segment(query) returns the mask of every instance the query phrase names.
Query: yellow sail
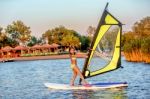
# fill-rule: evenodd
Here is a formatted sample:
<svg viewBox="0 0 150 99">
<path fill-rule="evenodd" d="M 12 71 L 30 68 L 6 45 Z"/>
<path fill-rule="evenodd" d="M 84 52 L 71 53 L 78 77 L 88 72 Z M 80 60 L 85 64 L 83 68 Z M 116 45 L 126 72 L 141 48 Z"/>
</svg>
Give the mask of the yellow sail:
<svg viewBox="0 0 150 99">
<path fill-rule="evenodd" d="M 120 59 L 121 57 L 121 51 L 120 44 L 121 38 L 122 26 L 121 22 L 117 20 L 114 16 L 107 11 L 107 9 L 108 3 L 105 8 L 101 19 L 98 26 L 92 42 L 90 48 L 88 55 L 88 57 L 85 61 L 85 63 L 82 72 L 84 77 L 87 78 L 94 76 L 111 71 L 116 69 L 120 67 L 121 65 Z M 113 27 L 115 26 L 115 28 Z M 114 28 L 114 31 L 113 29 Z"/>
</svg>

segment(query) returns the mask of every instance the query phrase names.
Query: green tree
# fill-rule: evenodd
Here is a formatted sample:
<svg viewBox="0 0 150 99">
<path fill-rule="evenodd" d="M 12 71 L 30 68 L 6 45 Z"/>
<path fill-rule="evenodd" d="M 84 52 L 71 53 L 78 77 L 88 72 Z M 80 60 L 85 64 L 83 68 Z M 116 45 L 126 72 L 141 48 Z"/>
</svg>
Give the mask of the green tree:
<svg viewBox="0 0 150 99">
<path fill-rule="evenodd" d="M 150 45 L 149 47 L 150 43 L 150 17 L 145 17 L 147 18 L 144 18 L 138 22 L 135 23 L 133 27 L 133 31 L 125 33 L 122 38 L 122 42 L 123 48 L 125 54 L 124 54 L 127 60 L 130 61 L 143 62 L 150 63 L 149 55 L 150 53 Z"/>
<path fill-rule="evenodd" d="M 127 46 L 126 45 L 126 43 L 128 47 L 130 43 L 133 39 L 137 38 L 136 37 L 136 34 L 133 32 L 129 31 L 129 32 L 123 34 L 121 40 L 121 47 Z M 124 49 L 124 48 L 123 47 L 123 49 Z"/>
<path fill-rule="evenodd" d="M 74 46 L 79 49 L 86 50 L 87 50 L 88 46 L 89 48 L 90 41 L 90 37 L 82 36 L 80 34 L 73 30 L 68 29 L 63 26 L 58 26 L 60 27 L 55 27 L 57 28 L 47 30 L 42 36 L 49 44 L 55 43 L 59 44 L 63 46 Z"/>
<path fill-rule="evenodd" d="M 3 34 L 2 31 L 2 27 L 0 30 L 0 43 L 1 47 L 9 46 L 14 47 L 20 44 L 18 43 L 20 42 L 16 42 L 18 41 L 11 39 L 13 38 L 7 37 L 7 36 L 5 32 Z"/>
<path fill-rule="evenodd" d="M 54 43 L 54 39 L 58 39 L 54 36 L 54 32 L 53 34 L 51 30 L 47 30 L 43 35 L 42 33 L 42 37 L 50 44 Z"/>
<path fill-rule="evenodd" d="M 26 26 L 22 21 L 14 21 L 10 26 L 9 24 L 5 30 L 10 36 L 10 38 L 17 41 L 22 43 L 24 46 L 26 42 L 29 41 L 31 36 L 30 37 L 31 30 L 30 32 L 30 27 Z"/>
<path fill-rule="evenodd" d="M 29 46 L 33 46 L 37 44 L 38 40 L 35 36 L 31 36 L 31 38 L 27 45 Z"/>
<path fill-rule="evenodd" d="M 78 40 L 80 36 L 76 31 L 72 30 L 70 30 L 64 27 L 65 26 L 60 26 L 55 28 L 50 30 L 50 29 L 45 32 L 42 36 L 44 38 L 48 41 L 49 44 L 55 43 L 63 45 L 63 46 L 67 46 L 69 45 L 68 44 L 74 45 L 73 44 L 73 42 L 76 47 L 78 46 L 79 47 L 78 45 L 79 44 L 74 41 L 77 40 L 77 42 L 79 41 Z M 68 37 L 68 41 L 67 39 Z M 64 45 L 66 44 L 67 44 L 67 45 Z M 65 40 L 67 41 L 64 41 Z"/>
<path fill-rule="evenodd" d="M 0 28 L 0 48 L 3 47 L 3 42 L 6 37 L 7 36 L 2 33 L 3 28 L 1 26 Z"/>
<path fill-rule="evenodd" d="M 81 36 L 80 38 L 81 50 L 83 51 L 87 51 L 88 47 L 89 49 L 90 43 L 90 37 L 85 36 Z"/>
<path fill-rule="evenodd" d="M 0 42 L 2 42 L 6 37 L 7 36 L 3 33 L 2 32 L 3 28 L 1 26 L 0 29 Z"/>
<path fill-rule="evenodd" d="M 142 53 L 150 55 L 150 36 L 146 37 L 146 38 L 142 40 L 141 49 Z"/>
<path fill-rule="evenodd" d="M 12 39 L 8 37 L 7 37 L 4 41 L 3 45 L 6 46 L 8 46 L 15 47 L 19 45 L 19 41 L 18 43 L 17 41 Z"/>
<path fill-rule="evenodd" d="M 77 36 L 72 35 L 68 35 L 64 37 L 63 38 L 61 42 L 61 45 L 64 46 L 73 46 L 79 48 L 80 46 L 80 42 L 79 38 L 75 37 Z"/>
<path fill-rule="evenodd" d="M 27 45 L 30 46 L 34 46 L 34 45 L 43 43 L 43 39 L 41 38 L 39 38 L 39 39 L 34 36 L 31 36 L 31 38 Z"/>
<path fill-rule="evenodd" d="M 143 37 L 150 35 L 150 17 L 145 17 L 147 18 L 144 18 L 138 22 L 135 23 L 133 27 L 133 32 L 135 32 L 138 36 Z"/>
<path fill-rule="evenodd" d="M 124 48 L 124 51 L 127 52 L 131 52 L 137 50 L 139 50 L 141 47 L 141 39 L 137 38 L 139 39 L 134 39 L 134 37 L 131 41 L 130 39 L 130 42 L 126 43 L 123 48 Z"/>
<path fill-rule="evenodd" d="M 91 26 L 89 26 L 87 30 L 88 35 L 89 37 L 93 37 L 94 33 L 96 32 L 96 28 Z"/>
</svg>

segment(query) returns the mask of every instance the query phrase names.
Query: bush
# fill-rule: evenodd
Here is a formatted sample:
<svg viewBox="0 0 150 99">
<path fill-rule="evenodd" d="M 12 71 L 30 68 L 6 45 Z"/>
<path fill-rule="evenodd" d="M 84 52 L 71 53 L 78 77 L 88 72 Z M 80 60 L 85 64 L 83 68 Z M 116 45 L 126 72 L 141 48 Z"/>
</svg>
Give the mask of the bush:
<svg viewBox="0 0 150 99">
<path fill-rule="evenodd" d="M 146 54 L 150 54 L 150 36 L 142 40 L 141 49 L 142 53 Z"/>
<path fill-rule="evenodd" d="M 131 52 L 137 49 L 140 49 L 141 47 L 141 39 L 139 38 L 137 39 L 133 39 L 128 42 L 125 43 L 123 47 L 123 50 L 126 52 Z"/>
</svg>

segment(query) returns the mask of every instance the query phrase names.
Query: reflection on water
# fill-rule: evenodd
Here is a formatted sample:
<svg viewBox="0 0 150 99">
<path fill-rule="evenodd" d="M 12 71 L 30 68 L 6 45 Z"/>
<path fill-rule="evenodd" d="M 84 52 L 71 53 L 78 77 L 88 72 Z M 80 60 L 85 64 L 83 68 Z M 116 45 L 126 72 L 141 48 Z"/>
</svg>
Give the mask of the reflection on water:
<svg viewBox="0 0 150 99">
<path fill-rule="evenodd" d="M 73 97 L 71 98 L 76 99 L 127 99 L 127 95 L 125 91 L 121 90 L 101 90 L 97 91 L 91 90 L 83 90 L 85 91 L 79 90 L 76 90 L 72 91 L 72 93 Z"/>
<path fill-rule="evenodd" d="M 123 69 L 119 69 L 115 71 L 101 75 L 88 79 L 87 79 L 90 83 L 103 82 L 111 82 L 120 81 L 118 82 L 125 81 L 129 84 L 128 88 L 122 89 L 100 90 L 68 90 L 54 90 L 46 88 L 44 85 L 45 82 L 58 83 L 62 83 L 69 84 L 72 72 L 70 66 L 70 61 L 69 59 L 65 60 L 48 60 L 30 61 L 26 61 L 6 63 L 0 63 L 0 99 L 129 99 L 149 99 L 150 95 L 150 78 L 149 80 L 150 74 L 150 65 L 141 63 L 132 63 L 126 62 L 123 57 L 122 61 L 122 65 L 125 67 Z M 78 59 L 78 64 L 81 69 L 84 63 L 84 59 Z M 79 77 L 77 81 L 76 79 L 76 84 L 78 84 Z"/>
<path fill-rule="evenodd" d="M 128 99 L 126 91 L 122 90 L 96 90 L 98 91 L 91 90 L 66 90 L 68 91 L 64 90 L 56 90 L 48 89 L 49 93 L 45 96 L 45 98 L 56 99 L 54 98 L 61 99 Z"/>
</svg>

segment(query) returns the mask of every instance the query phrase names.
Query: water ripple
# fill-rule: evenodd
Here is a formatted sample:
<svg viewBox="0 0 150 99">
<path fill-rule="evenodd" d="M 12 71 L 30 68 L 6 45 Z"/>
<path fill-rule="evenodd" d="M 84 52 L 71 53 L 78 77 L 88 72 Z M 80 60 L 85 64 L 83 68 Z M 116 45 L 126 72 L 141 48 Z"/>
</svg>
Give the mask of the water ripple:
<svg viewBox="0 0 150 99">
<path fill-rule="evenodd" d="M 121 90 L 122 89 L 110 90 L 101 90 L 97 91 L 85 90 L 71 90 L 67 91 L 59 90 L 54 90 L 46 88 L 44 85 L 45 82 L 58 83 L 62 83 L 69 84 L 70 79 L 72 74 L 70 67 L 70 60 L 68 59 L 56 60 L 48 60 L 28 61 L 12 62 L 4 63 L 0 63 L 0 99 L 53 99 L 129 99 L 149 99 L 150 95 L 150 65 L 141 63 L 136 63 L 126 62 L 123 57 L 122 61 L 122 65 L 125 67 L 123 69 L 119 69 L 115 71 L 101 75 L 88 79 L 88 81 L 92 83 L 99 82 L 106 82 L 121 81 L 125 81 L 129 84 L 128 88 Z M 81 69 L 84 63 L 84 59 L 78 59 L 78 64 L 80 69 Z M 76 84 L 78 83 L 79 77 L 77 81 L 76 79 Z"/>
</svg>

